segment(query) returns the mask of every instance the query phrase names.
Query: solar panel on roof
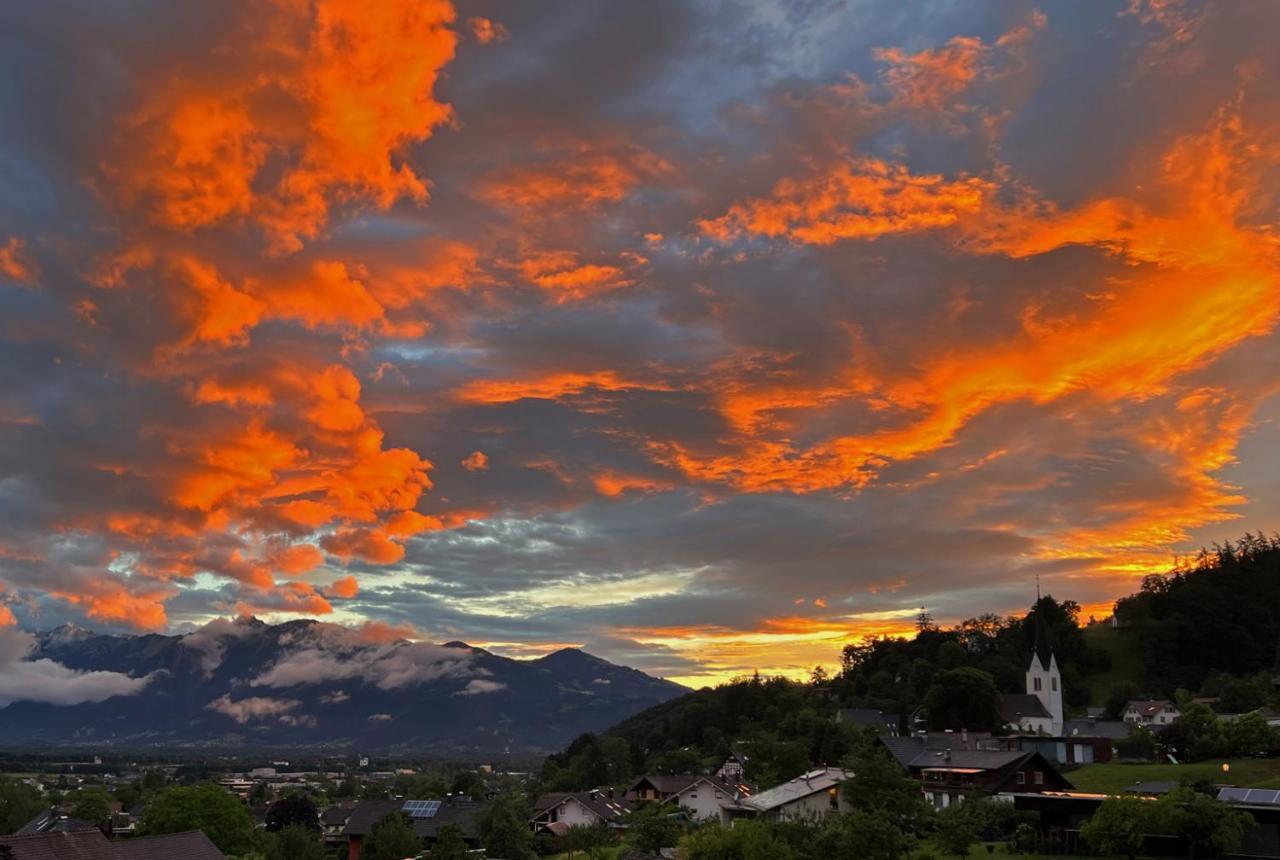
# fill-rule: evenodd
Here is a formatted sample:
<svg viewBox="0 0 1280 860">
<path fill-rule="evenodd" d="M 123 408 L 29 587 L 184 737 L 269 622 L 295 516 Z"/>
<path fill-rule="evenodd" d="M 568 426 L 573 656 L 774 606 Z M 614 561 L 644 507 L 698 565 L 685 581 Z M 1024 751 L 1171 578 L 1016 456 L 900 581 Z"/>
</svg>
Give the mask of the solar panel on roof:
<svg viewBox="0 0 1280 860">
<path fill-rule="evenodd" d="M 401 809 L 415 819 L 426 818 L 433 818 L 438 812 L 443 802 L 436 800 L 407 800 Z"/>
<path fill-rule="evenodd" d="M 1247 797 L 1250 790 L 1231 787 L 1225 787 L 1219 790 L 1218 799 L 1224 801 L 1230 801 L 1243 802 Z"/>
<path fill-rule="evenodd" d="M 1245 799 L 1250 803 L 1256 803 L 1268 805 L 1277 805 L 1280 801 L 1280 791 L 1259 789 L 1251 789 L 1247 791 Z"/>
</svg>

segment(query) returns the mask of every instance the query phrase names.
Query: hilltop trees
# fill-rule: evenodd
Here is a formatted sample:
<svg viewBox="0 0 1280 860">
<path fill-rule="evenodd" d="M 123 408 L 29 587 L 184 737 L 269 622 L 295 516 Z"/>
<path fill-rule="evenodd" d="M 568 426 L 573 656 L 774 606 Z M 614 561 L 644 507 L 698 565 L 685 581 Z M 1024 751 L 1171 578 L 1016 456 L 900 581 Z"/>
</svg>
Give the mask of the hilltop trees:
<svg viewBox="0 0 1280 860">
<path fill-rule="evenodd" d="M 201 829 L 223 853 L 230 855 L 244 854 L 254 849 L 257 843 L 257 833 L 252 817 L 242 802 L 216 784 L 204 783 L 198 785 L 171 787 L 158 794 L 146 807 L 138 828 L 138 835 L 156 835 Z"/>
<path fill-rule="evenodd" d="M 999 724 L 999 694 L 992 675 L 970 666 L 943 671 L 936 677 L 929 690 L 924 703 L 929 715 L 930 726 L 935 730 L 962 729 L 984 731 L 994 729 Z"/>
<path fill-rule="evenodd" d="M 1117 602 L 1117 617 L 1129 628 L 1123 631 L 1140 656 L 1151 692 L 1169 693 L 1179 687 L 1196 690 L 1211 682 L 1215 670 L 1245 679 L 1276 668 L 1278 639 L 1280 635 L 1280 536 L 1266 538 L 1247 534 L 1239 541 L 1203 550 L 1194 561 L 1182 564 L 1169 575 L 1148 575 L 1138 592 Z M 1232 706 L 1243 710 L 1267 694 L 1264 689 L 1220 689 Z"/>
<path fill-rule="evenodd" d="M 1004 618 L 991 613 L 971 618 L 948 630 L 933 625 L 919 629 L 913 639 L 881 637 L 845 646 L 842 656 L 842 670 L 834 685 L 844 701 L 906 716 L 924 703 L 939 673 L 967 667 L 988 674 L 998 692 L 1021 692 L 1033 648 L 1037 622 L 1047 625 L 1063 678 L 1065 704 L 1080 707 L 1088 703 L 1089 691 L 1082 678 L 1109 667 L 1109 653 L 1089 646 L 1079 625 L 1080 606 L 1074 601 L 1059 601 L 1044 595 L 1025 616 Z"/>
</svg>

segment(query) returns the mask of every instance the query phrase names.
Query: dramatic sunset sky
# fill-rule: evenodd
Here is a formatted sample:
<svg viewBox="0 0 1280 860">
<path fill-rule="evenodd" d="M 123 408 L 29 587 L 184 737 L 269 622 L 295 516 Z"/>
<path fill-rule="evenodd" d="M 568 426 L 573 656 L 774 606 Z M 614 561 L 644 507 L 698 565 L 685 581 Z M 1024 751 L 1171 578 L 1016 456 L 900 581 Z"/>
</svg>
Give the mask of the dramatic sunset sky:
<svg viewBox="0 0 1280 860">
<path fill-rule="evenodd" d="M 941 621 L 1026 609 L 1036 585 L 1105 616 L 1111 601 L 1200 544 L 1280 527 L 1280 232 L 1280 2 L 783 0 L 474 0 L 238 0 L 222 3 L 63 1 L 0 8 L 0 625 L 35 631 L 70 621 L 99 630 L 184 632 L 222 615 L 384 623 L 431 642 L 457 638 L 517 657 L 569 645 L 690 684 L 836 662 L 843 642 L 907 627 L 922 604 Z"/>
</svg>

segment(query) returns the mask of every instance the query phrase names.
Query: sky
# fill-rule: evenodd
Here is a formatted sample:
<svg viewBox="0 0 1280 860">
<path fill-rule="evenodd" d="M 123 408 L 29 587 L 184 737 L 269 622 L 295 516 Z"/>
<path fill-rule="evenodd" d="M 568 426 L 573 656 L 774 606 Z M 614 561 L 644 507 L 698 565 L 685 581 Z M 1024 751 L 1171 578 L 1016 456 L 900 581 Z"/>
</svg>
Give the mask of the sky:
<svg viewBox="0 0 1280 860">
<path fill-rule="evenodd" d="M 110 632 L 187 632 L 222 616 L 388 625 L 422 641 L 462 640 L 517 657 L 572 646 L 695 686 L 757 671 L 796 675 L 837 660 L 843 643 L 910 629 L 921 606 L 941 622 L 1025 610 L 1040 587 L 1103 618 L 1113 600 L 1204 544 L 1280 527 L 1278 202 L 1280 198 L 1280 3 L 783 0 L 618 3 L 571 0 L 231 0 L 218 4 L 64 0 L 0 8 L 0 626 L 27 632 L 70 622 Z"/>
</svg>

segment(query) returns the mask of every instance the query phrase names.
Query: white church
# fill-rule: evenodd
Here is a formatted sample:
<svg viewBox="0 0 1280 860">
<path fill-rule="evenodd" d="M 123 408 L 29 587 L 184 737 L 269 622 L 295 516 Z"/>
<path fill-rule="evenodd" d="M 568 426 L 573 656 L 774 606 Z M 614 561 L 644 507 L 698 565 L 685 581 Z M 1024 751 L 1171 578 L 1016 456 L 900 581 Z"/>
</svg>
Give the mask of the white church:
<svg viewBox="0 0 1280 860">
<path fill-rule="evenodd" d="M 1035 647 L 1026 676 L 1026 693 L 1004 695 L 1001 702 L 1001 716 L 1011 730 L 1029 734 L 1038 734 L 1050 737 L 1061 737 L 1064 729 L 1064 712 L 1061 674 L 1049 640 L 1048 627 L 1037 618 Z"/>
</svg>

